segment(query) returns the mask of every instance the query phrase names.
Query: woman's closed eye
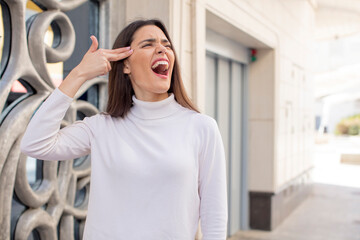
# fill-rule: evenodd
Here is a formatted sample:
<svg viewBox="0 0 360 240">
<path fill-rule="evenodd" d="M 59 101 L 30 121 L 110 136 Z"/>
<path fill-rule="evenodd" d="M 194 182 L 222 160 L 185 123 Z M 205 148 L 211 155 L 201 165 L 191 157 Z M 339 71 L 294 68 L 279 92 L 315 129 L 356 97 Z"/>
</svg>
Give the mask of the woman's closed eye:
<svg viewBox="0 0 360 240">
<path fill-rule="evenodd" d="M 146 43 L 148 44 L 144 44 L 142 47 L 142 48 L 150 46 L 152 46 L 152 43 Z"/>
<path fill-rule="evenodd" d="M 151 43 L 147 43 L 141 46 L 143 47 L 141 48 L 150 47 L 154 45 Z M 169 44 L 163 46 L 170 49 L 172 49 L 172 46 Z"/>
</svg>

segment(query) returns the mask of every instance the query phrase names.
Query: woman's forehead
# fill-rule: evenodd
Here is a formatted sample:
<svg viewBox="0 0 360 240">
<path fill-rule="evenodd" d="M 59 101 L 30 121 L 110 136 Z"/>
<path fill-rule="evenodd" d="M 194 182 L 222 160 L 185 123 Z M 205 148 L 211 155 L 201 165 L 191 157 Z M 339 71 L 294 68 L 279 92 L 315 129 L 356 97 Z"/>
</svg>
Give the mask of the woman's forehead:
<svg viewBox="0 0 360 240">
<path fill-rule="evenodd" d="M 140 28 L 135 32 L 134 37 L 134 41 L 135 43 L 139 41 L 141 41 L 148 38 L 163 39 L 167 39 L 166 35 L 163 32 L 160 28 L 154 25 L 147 25 Z"/>
</svg>

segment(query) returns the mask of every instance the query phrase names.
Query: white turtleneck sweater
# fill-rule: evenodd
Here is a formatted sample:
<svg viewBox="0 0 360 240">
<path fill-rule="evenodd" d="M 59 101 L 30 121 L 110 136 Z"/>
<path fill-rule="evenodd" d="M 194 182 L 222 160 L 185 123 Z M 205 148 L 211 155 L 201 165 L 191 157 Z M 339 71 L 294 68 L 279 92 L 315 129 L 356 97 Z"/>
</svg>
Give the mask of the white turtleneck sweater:
<svg viewBox="0 0 360 240">
<path fill-rule="evenodd" d="M 21 148 L 24 153 L 32 157 L 45 160 L 63 160 L 77 158 L 91 153 L 91 174 L 90 195 L 87 218 L 84 233 L 84 240 L 194 240 L 200 218 L 204 240 L 226 240 L 227 213 L 226 172 L 223 146 L 216 122 L 211 118 L 183 107 L 176 102 L 173 95 L 159 102 L 144 102 L 133 97 L 133 105 L 126 118 L 115 118 L 100 113 L 59 130 L 60 124 L 73 99 L 56 89 L 42 105 L 32 119 L 22 140 Z"/>
</svg>

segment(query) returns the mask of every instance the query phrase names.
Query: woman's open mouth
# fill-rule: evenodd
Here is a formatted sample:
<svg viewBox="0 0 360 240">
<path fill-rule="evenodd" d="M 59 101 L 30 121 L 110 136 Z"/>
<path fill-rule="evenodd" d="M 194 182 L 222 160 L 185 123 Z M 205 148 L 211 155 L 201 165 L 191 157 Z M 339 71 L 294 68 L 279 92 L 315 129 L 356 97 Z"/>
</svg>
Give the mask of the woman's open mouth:
<svg viewBox="0 0 360 240">
<path fill-rule="evenodd" d="M 162 78 L 167 78 L 168 76 L 169 68 L 169 64 L 167 60 L 163 59 L 158 59 L 152 64 L 151 68 L 154 73 L 158 76 Z"/>
</svg>

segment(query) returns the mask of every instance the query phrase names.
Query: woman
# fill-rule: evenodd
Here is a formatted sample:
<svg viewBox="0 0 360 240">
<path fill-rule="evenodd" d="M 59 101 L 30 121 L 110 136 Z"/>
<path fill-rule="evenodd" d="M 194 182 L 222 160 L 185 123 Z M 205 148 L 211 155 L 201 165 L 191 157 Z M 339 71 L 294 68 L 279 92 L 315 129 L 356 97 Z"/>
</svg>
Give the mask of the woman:
<svg viewBox="0 0 360 240">
<path fill-rule="evenodd" d="M 139 20 L 128 25 L 117 37 L 112 50 L 98 49 L 97 39 L 92 35 L 92 45 L 80 63 L 48 98 L 34 116 L 28 127 L 21 144 L 22 151 L 32 157 L 47 160 L 60 160 L 77 158 L 91 153 L 92 165 L 89 206 L 84 235 L 84 239 L 168 240 L 194 240 L 200 218 L 204 240 L 222 240 L 226 239 L 227 209 L 226 178 L 224 151 L 221 138 L 215 121 L 209 117 L 198 113 L 184 91 L 177 60 L 170 38 L 163 24 L 157 20 Z M 109 72 L 109 99 L 106 113 L 90 117 L 59 130 L 60 123 L 80 86 L 86 81 Z"/>
</svg>

